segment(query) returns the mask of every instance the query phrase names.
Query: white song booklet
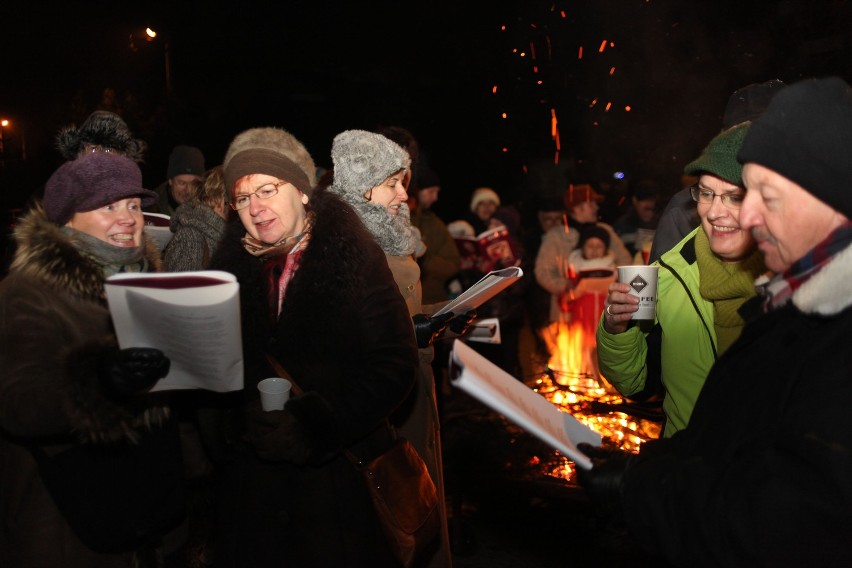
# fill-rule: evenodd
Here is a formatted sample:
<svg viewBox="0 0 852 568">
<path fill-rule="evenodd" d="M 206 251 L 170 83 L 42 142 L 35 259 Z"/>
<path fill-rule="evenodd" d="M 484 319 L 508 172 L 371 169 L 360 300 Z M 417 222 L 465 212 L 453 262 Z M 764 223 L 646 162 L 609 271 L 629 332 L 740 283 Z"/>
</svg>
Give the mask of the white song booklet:
<svg viewBox="0 0 852 568">
<path fill-rule="evenodd" d="M 571 415 L 561 411 L 558 407 L 514 377 L 504 371 L 460 340 L 455 340 L 451 359 L 451 376 L 453 386 L 460 388 L 554 448 L 581 467 L 589 470 L 592 466 L 590 459 L 577 449 L 577 444 L 583 442 L 596 446 L 601 446 L 602 436 L 577 420 Z"/>
<path fill-rule="evenodd" d="M 171 362 L 169 374 L 153 387 L 152 391 L 178 389 L 203 389 L 219 392 L 239 390 L 243 388 L 243 366 L 238 283 L 232 274 L 221 271 L 191 271 L 172 273 L 120 273 L 108 278 L 105 286 L 108 303 L 120 347 L 154 347 L 162 350 Z"/>
</svg>

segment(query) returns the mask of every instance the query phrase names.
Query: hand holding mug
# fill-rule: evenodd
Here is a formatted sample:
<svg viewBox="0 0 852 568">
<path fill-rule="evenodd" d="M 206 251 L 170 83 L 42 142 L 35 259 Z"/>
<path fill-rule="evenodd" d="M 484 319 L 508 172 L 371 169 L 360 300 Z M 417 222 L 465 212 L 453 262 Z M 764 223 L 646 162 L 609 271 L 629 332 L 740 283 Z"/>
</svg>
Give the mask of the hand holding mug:
<svg viewBox="0 0 852 568">
<path fill-rule="evenodd" d="M 630 287 L 627 283 L 613 282 L 608 287 L 609 291 L 605 301 L 604 318 L 604 326 L 607 332 L 611 334 L 617 334 L 622 333 L 627 330 L 629 323 L 633 318 L 633 314 L 639 310 L 639 297 L 629 293 Z"/>
</svg>

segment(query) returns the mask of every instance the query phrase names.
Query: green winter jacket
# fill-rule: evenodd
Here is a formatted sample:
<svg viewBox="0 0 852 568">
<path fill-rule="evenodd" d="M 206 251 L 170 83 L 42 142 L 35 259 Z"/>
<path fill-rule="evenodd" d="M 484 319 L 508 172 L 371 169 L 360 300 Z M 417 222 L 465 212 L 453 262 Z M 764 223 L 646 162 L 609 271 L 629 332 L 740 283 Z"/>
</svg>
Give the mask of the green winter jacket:
<svg viewBox="0 0 852 568">
<path fill-rule="evenodd" d="M 658 298 L 654 331 L 643 331 L 636 325 L 619 334 L 609 334 L 604 327 L 603 313 L 596 333 L 598 362 L 601 374 L 624 396 L 629 397 L 644 390 L 649 374 L 646 360 L 650 353 L 646 339 L 649 334 L 661 332 L 661 380 L 665 392 L 663 407 L 666 420 L 662 437 L 669 437 L 686 427 L 706 378 L 716 358 L 716 337 L 714 329 L 713 303 L 699 294 L 700 278 L 695 250 L 695 236 L 700 227 L 694 230 L 653 265 L 660 266 L 658 280 Z"/>
</svg>

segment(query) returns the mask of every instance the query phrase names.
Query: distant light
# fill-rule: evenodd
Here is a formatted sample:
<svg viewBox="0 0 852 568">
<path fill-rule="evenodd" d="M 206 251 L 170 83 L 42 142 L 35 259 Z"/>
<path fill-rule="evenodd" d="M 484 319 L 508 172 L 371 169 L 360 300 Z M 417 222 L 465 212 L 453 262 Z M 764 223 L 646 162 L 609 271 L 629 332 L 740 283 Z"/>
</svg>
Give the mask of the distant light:
<svg viewBox="0 0 852 568">
<path fill-rule="evenodd" d="M 146 28 L 145 32 L 148 37 L 153 39 L 157 37 L 157 33 L 153 30 L 150 28 Z"/>
<path fill-rule="evenodd" d="M 507 113 L 503 112 L 502 114 L 502 118 L 505 119 L 507 118 Z"/>
<path fill-rule="evenodd" d="M 0 126 L 5 127 L 7 127 L 9 124 L 9 120 L 7 119 L 4 119 L 0 120 Z"/>
<path fill-rule="evenodd" d="M 497 85 L 494 85 L 492 88 L 492 94 L 496 94 L 498 89 Z"/>
<path fill-rule="evenodd" d="M 632 109 L 633 108 L 629 105 L 625 106 L 625 112 L 630 112 Z"/>
<path fill-rule="evenodd" d="M 614 179 L 619 180 L 624 179 L 625 175 L 624 172 L 620 171 L 616 171 L 615 173 L 614 171 L 613 177 Z"/>
</svg>

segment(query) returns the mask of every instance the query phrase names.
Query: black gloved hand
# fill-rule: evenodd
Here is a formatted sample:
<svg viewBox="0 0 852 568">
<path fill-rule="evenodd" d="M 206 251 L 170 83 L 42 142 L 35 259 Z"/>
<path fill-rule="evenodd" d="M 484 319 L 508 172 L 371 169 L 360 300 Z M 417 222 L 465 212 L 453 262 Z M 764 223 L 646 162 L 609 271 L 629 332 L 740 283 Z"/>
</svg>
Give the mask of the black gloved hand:
<svg viewBox="0 0 852 568">
<path fill-rule="evenodd" d="M 470 331 L 470 326 L 477 316 L 477 311 L 473 309 L 460 316 L 451 319 L 448 324 L 449 329 L 456 334 L 460 336 L 464 335 Z"/>
<path fill-rule="evenodd" d="M 109 352 L 101 361 L 98 371 L 98 378 L 103 389 L 112 397 L 123 398 L 144 392 L 151 388 L 157 381 L 167 375 L 170 367 L 170 361 L 161 350 L 154 348 L 127 348 Z"/>
<path fill-rule="evenodd" d="M 260 459 L 273 462 L 288 461 L 304 466 L 311 459 L 311 448 L 307 442 L 308 436 L 303 427 L 291 412 L 285 410 L 263 411 L 259 399 L 248 404 L 246 408 L 246 441 L 251 444 Z"/>
<path fill-rule="evenodd" d="M 576 447 L 590 458 L 594 466 L 590 471 L 577 466 L 577 480 L 586 490 L 594 502 L 602 508 L 605 512 L 619 516 L 622 512 L 622 498 L 625 474 L 638 458 L 636 454 L 608 448 L 596 447 L 585 443 L 581 443 Z"/>
<path fill-rule="evenodd" d="M 453 316 L 452 312 L 448 312 L 439 316 L 434 316 L 430 317 L 424 314 L 417 314 L 413 316 L 414 325 L 418 348 L 424 348 L 432 345 L 433 341 L 443 334 L 447 326 L 447 321 Z"/>
</svg>

